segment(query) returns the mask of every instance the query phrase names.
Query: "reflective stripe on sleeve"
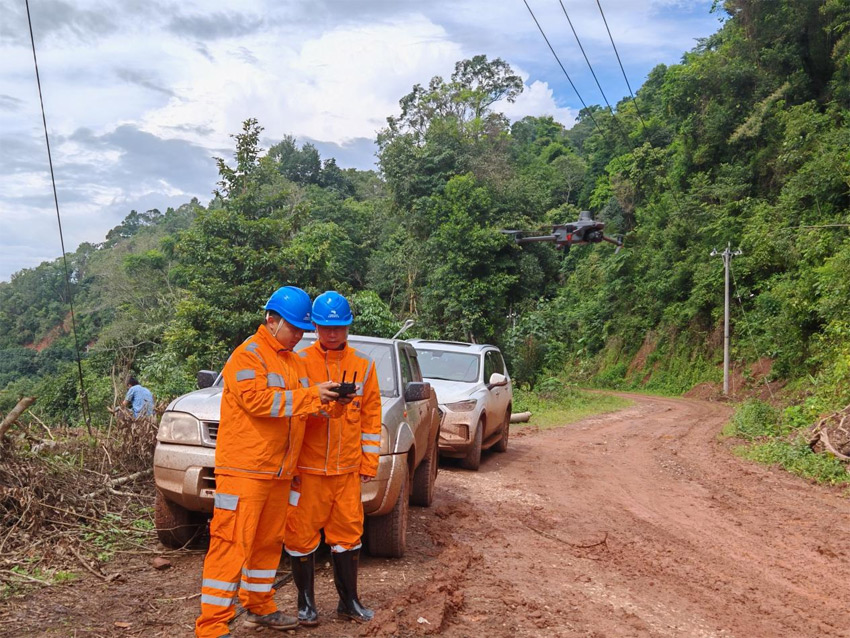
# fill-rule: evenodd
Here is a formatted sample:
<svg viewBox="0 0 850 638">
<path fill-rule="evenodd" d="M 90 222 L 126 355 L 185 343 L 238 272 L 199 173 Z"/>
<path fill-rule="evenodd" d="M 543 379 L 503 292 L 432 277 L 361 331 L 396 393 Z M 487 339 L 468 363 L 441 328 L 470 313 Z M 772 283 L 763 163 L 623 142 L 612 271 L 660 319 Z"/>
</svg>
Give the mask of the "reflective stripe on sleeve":
<svg viewBox="0 0 850 638">
<path fill-rule="evenodd" d="M 229 607 L 233 605 L 233 598 L 228 598 L 213 596 L 206 594 L 201 594 L 201 603 L 219 606 L 224 607 Z"/>
<path fill-rule="evenodd" d="M 381 438 L 381 435 L 379 434 L 363 433 L 361 436 L 361 440 L 368 441 L 375 441 L 380 442 Z"/>
<path fill-rule="evenodd" d="M 293 395 L 291 391 L 285 391 L 285 398 L 284 417 L 291 417 L 293 410 Z"/>
<path fill-rule="evenodd" d="M 267 387 L 276 387 L 285 388 L 285 382 L 283 378 L 280 374 L 270 372 L 267 376 Z"/>
<path fill-rule="evenodd" d="M 256 356 L 266 370 L 269 369 L 267 365 L 259 351 L 259 345 L 255 342 L 250 342 L 245 348 L 246 351 L 250 352 Z"/>
<path fill-rule="evenodd" d="M 369 445 L 362 445 L 362 451 L 365 453 L 380 453 L 380 448 L 379 446 Z"/>
<path fill-rule="evenodd" d="M 270 417 L 278 417 L 280 412 L 281 396 L 281 392 L 275 392 L 273 402 L 270 413 Z"/>
<path fill-rule="evenodd" d="M 300 378 L 300 382 L 302 386 L 302 387 L 306 388 L 310 387 L 310 383 L 308 378 L 304 377 L 305 378 Z"/>
<path fill-rule="evenodd" d="M 236 380 L 239 381 L 253 379 L 257 376 L 255 370 L 251 369 L 245 369 L 237 371 L 236 376 Z"/>
<path fill-rule="evenodd" d="M 229 592 L 236 591 L 238 584 L 235 582 L 230 582 L 222 581 L 211 579 L 203 579 L 202 583 L 202 587 L 211 588 Z"/>
<path fill-rule="evenodd" d="M 214 498 L 214 506 L 217 508 L 226 510 L 235 511 L 237 507 L 239 496 L 225 493 L 215 493 Z"/>
</svg>

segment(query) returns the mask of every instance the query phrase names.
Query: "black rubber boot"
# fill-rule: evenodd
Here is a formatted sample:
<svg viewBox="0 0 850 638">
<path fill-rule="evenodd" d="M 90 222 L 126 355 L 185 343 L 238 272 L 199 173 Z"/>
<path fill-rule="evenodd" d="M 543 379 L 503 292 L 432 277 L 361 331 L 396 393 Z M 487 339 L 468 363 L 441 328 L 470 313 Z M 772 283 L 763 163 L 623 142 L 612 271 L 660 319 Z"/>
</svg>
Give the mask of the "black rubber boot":
<svg viewBox="0 0 850 638">
<path fill-rule="evenodd" d="M 335 583 L 340 599 L 337 610 L 338 616 L 354 620 L 363 623 L 371 621 L 374 615 L 373 611 L 363 606 L 357 595 L 357 578 L 359 559 L 359 550 L 332 553 Z"/>
<path fill-rule="evenodd" d="M 314 590 L 315 560 L 315 551 L 306 556 L 290 556 L 293 579 L 298 591 L 297 603 L 298 607 L 298 620 L 300 625 L 307 626 L 316 626 L 319 622 L 318 614 L 315 603 Z"/>
</svg>

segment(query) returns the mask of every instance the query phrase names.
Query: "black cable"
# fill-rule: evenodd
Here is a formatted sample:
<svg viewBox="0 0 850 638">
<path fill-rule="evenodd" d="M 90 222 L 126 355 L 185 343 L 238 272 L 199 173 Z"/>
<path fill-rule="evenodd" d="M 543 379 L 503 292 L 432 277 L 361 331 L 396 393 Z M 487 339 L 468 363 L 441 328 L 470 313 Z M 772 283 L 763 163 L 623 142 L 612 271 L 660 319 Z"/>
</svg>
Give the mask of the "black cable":
<svg viewBox="0 0 850 638">
<path fill-rule="evenodd" d="M 523 0 L 524 3 L 550 50 L 570 84 L 591 120 L 597 129 L 604 135 L 604 131 L 598 124 L 589 108 L 582 98 L 576 87 L 551 44 L 549 40 L 528 3 L 527 0 Z"/>
<path fill-rule="evenodd" d="M 81 362 L 81 357 L 73 301 L 73 292 L 71 287 L 61 222 L 55 178 L 42 93 L 29 5 L 29 0 L 25 0 L 31 42 L 43 124 L 52 184 L 55 207 L 59 229 L 65 280 L 66 293 L 68 297 L 71 315 L 78 372 L 81 390 L 80 399 L 83 415 L 89 434 L 92 435 L 90 413 Z"/>
<path fill-rule="evenodd" d="M 628 80 L 626 73 L 614 41 L 603 10 L 601 6 L 600 0 L 596 0 L 597 4 L 608 34 L 623 76 L 630 94 L 633 103 L 639 118 L 645 130 L 647 128 L 639 108 L 633 91 Z"/>
<path fill-rule="evenodd" d="M 628 144 L 630 142 L 628 135 L 615 115 L 614 111 L 601 85 L 576 31 L 565 6 L 562 0 L 558 1 L 568 22 L 573 34 L 596 84 L 611 115 L 612 119 Z"/>
<path fill-rule="evenodd" d="M 650 147 L 654 148 L 648 134 L 648 129 L 637 104 L 636 99 L 629 82 L 605 16 L 600 0 L 596 0 L 599 9 L 608 34 L 623 76 L 630 93 L 631 98 L 641 123 L 643 135 Z M 669 179 L 665 170 L 663 177 L 669 191 L 672 195 L 677 209 L 680 216 L 683 216 L 682 209 L 678 196 Z"/>
</svg>

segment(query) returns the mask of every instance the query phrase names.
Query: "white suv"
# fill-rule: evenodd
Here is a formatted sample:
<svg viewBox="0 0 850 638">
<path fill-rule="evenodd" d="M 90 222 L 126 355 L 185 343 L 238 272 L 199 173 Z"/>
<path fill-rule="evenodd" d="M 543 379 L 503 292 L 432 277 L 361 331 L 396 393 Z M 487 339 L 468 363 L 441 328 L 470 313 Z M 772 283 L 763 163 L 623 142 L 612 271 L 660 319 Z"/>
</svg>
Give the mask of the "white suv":
<svg viewBox="0 0 850 638">
<path fill-rule="evenodd" d="M 499 453 L 507 450 L 512 403 L 512 387 L 510 378 L 499 349 L 493 345 L 413 339 L 408 341 L 415 347 L 424 380 L 428 381 L 436 392 L 439 405 L 444 414 L 439 441 L 439 451 L 442 456 L 460 458 L 462 467 L 473 470 L 479 469 L 482 449 L 492 448 Z"/>
</svg>

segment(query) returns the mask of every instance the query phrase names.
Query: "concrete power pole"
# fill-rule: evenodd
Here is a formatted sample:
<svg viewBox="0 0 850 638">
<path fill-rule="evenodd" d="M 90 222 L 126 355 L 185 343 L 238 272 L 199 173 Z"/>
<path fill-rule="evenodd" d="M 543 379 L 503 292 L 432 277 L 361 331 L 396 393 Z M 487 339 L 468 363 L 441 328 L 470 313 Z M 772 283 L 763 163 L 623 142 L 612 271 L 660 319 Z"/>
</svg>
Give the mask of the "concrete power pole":
<svg viewBox="0 0 850 638">
<path fill-rule="evenodd" d="M 732 257 L 737 256 L 742 254 L 741 250 L 731 251 L 731 244 L 728 243 L 726 249 L 720 254 L 715 248 L 710 254 L 710 256 L 722 256 L 724 261 L 725 271 L 725 295 L 724 318 L 724 368 L 723 391 L 724 396 L 729 396 L 729 379 L 730 357 L 729 352 L 730 336 L 730 266 Z"/>
</svg>

